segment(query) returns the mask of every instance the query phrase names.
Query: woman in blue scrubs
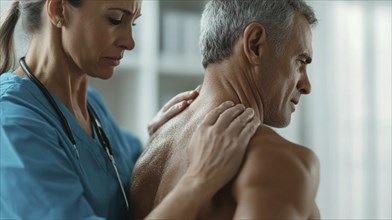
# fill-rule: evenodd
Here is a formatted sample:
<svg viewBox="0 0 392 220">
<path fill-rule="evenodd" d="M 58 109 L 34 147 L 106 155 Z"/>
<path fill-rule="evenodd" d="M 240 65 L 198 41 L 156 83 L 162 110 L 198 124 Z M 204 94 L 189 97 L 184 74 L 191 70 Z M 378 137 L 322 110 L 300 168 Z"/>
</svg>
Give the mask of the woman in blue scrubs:
<svg viewBox="0 0 392 220">
<path fill-rule="evenodd" d="M 133 167 L 142 150 L 139 140 L 132 135 L 119 128 L 110 115 L 100 95 L 93 89 L 88 86 L 88 77 L 104 79 L 112 77 L 115 67 L 119 65 L 124 51 L 133 49 L 132 26 L 141 13 L 141 2 L 134 0 L 117 1 L 113 0 L 100 1 L 84 0 L 15 0 L 7 13 L 3 14 L 0 26 L 0 109 L 0 158 L 1 171 L 0 186 L 0 219 L 124 219 L 127 215 L 130 178 Z M 249 121 L 240 120 L 238 115 L 247 116 L 245 111 L 238 113 L 232 102 L 226 102 L 206 116 L 203 122 L 193 136 L 189 149 L 191 160 L 187 173 L 176 187 L 147 218 L 164 218 L 170 216 L 192 219 L 199 208 L 223 186 L 213 180 L 217 178 L 225 180 L 218 182 L 225 183 L 235 175 L 241 164 L 237 164 L 237 170 L 228 170 L 224 165 L 224 161 L 243 156 L 248 142 L 258 126 L 256 119 Z M 13 32 L 20 16 L 24 28 L 31 38 L 29 48 L 25 57 L 20 59 L 19 66 L 14 66 Z M 152 132 L 187 105 L 189 99 L 196 98 L 194 93 L 179 96 L 167 105 L 150 128 Z M 222 134 L 221 121 L 229 121 L 240 129 L 254 127 L 250 133 L 240 137 L 228 133 Z M 232 151 L 225 151 L 218 146 L 223 142 L 232 144 Z M 180 104 L 183 108 L 172 108 Z"/>
</svg>

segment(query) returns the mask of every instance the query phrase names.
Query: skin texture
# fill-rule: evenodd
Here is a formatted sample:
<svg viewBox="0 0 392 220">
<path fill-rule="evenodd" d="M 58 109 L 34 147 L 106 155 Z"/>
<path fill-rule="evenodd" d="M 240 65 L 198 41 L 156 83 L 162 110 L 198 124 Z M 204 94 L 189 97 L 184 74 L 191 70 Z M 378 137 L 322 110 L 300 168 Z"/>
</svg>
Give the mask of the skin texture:
<svg viewBox="0 0 392 220">
<path fill-rule="evenodd" d="M 209 64 L 206 70 L 204 83 L 199 97 L 184 112 L 167 123 L 154 134 L 147 149 L 139 160 L 134 171 L 131 195 L 135 219 L 143 219 L 150 210 L 159 204 L 183 176 L 189 164 L 188 149 L 182 146 L 187 146 L 189 139 L 184 137 L 191 137 L 202 117 L 223 100 L 229 99 L 255 109 L 255 113 L 265 125 L 281 127 L 288 125 L 301 95 L 310 93 L 311 87 L 307 74 L 306 68 L 312 56 L 311 31 L 306 19 L 301 14 L 296 14 L 294 18 L 294 27 L 283 55 L 278 57 L 273 51 L 266 36 L 265 30 L 261 24 L 253 23 L 247 27 L 242 38 L 235 44 L 233 54 L 227 59 L 217 64 Z M 320 219 L 315 199 L 319 182 L 319 163 L 315 154 L 309 149 L 286 140 L 267 126 L 261 126 L 257 131 L 255 135 L 249 143 L 244 162 L 236 177 L 223 187 L 205 204 L 198 214 L 198 218 L 205 219 Z"/>
<path fill-rule="evenodd" d="M 91 123 L 87 108 L 88 77 L 107 79 L 113 76 L 114 70 L 126 50 L 132 50 L 135 45 L 132 35 L 132 25 L 140 14 L 141 2 L 130 0 L 123 1 L 111 0 L 102 1 L 90 0 L 83 1 L 81 6 L 76 8 L 70 5 L 67 0 L 45 0 L 42 16 L 42 27 L 32 37 L 26 57 L 26 62 L 30 70 L 46 88 L 64 104 L 74 116 L 86 133 L 92 136 Z M 210 109 L 199 122 L 191 140 L 186 140 L 190 145 L 199 147 L 190 147 L 190 165 L 177 185 L 155 210 L 150 213 L 150 218 L 172 218 L 173 216 L 194 218 L 203 204 L 234 176 L 239 169 L 250 139 L 254 134 L 260 123 L 253 110 L 247 109 L 242 105 L 236 105 L 232 102 L 226 102 L 218 107 Z M 171 107 L 186 100 L 193 99 L 197 94 L 180 95 L 162 110 L 158 116 L 150 125 L 152 131 L 157 130 L 162 124 L 189 105 L 189 104 L 173 110 Z M 22 77 L 26 77 L 22 69 L 18 68 L 14 73 Z M 218 175 L 220 182 L 213 179 Z M 221 146 L 222 148 L 211 148 L 211 146 Z M 223 129 L 230 126 L 231 129 Z"/>
</svg>

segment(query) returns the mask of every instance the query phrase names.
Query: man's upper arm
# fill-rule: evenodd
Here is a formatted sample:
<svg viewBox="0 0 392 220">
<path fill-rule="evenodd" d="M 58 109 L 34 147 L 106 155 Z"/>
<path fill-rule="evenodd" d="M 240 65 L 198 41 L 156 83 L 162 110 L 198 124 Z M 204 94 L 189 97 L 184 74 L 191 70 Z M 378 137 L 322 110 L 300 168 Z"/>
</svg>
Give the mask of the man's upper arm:
<svg viewBox="0 0 392 220">
<path fill-rule="evenodd" d="M 287 151 L 279 146 L 263 148 L 257 147 L 250 150 L 243 167 L 234 185 L 234 194 L 237 205 L 234 218 L 259 219 L 292 219 L 296 218 L 301 219 L 306 219 L 310 217 L 313 207 L 318 185 L 318 161 L 315 155 L 310 151 L 305 149 L 299 154 L 293 152 Z"/>
</svg>

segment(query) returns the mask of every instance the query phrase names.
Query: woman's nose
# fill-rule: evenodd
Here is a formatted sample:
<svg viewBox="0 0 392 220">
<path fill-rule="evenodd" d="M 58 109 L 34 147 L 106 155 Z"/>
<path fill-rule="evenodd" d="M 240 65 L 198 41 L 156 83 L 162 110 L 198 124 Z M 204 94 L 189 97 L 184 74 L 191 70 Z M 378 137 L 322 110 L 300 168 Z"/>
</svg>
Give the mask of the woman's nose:
<svg viewBox="0 0 392 220">
<path fill-rule="evenodd" d="M 118 46 L 126 50 L 130 50 L 134 49 L 135 45 L 135 43 L 133 37 L 132 30 L 127 29 L 126 34 L 124 30 L 124 34 L 122 34 L 121 39 L 118 43 Z"/>
</svg>

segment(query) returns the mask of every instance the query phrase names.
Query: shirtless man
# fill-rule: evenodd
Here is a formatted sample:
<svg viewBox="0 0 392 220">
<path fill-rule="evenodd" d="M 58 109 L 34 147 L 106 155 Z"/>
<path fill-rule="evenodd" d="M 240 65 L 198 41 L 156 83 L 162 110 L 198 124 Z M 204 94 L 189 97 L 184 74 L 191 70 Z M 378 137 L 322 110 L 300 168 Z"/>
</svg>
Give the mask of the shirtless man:
<svg viewBox="0 0 392 220">
<path fill-rule="evenodd" d="M 161 127 L 152 138 L 147 148 L 135 167 L 131 192 L 131 200 L 135 218 L 140 219 L 146 216 L 173 188 L 187 169 L 188 163 L 187 147 L 190 140 L 183 137 L 191 137 L 204 115 L 224 101 L 228 100 L 255 109 L 255 115 L 266 125 L 277 127 L 287 126 L 302 94 L 309 94 L 311 89 L 306 68 L 312 59 L 311 26 L 317 22 L 312 9 L 302 0 L 273 1 L 269 0 L 211 0 L 203 11 L 201 44 L 205 77 L 200 95 L 187 110 Z M 249 144 L 245 160 L 237 176 L 209 200 L 197 214 L 199 219 L 316 219 L 320 218 L 315 199 L 319 182 L 319 166 L 318 159 L 312 151 L 284 139 L 267 126 L 261 126 Z M 222 140 L 221 148 L 226 146 L 225 140 Z M 229 125 L 221 129 L 230 129 Z"/>
</svg>

